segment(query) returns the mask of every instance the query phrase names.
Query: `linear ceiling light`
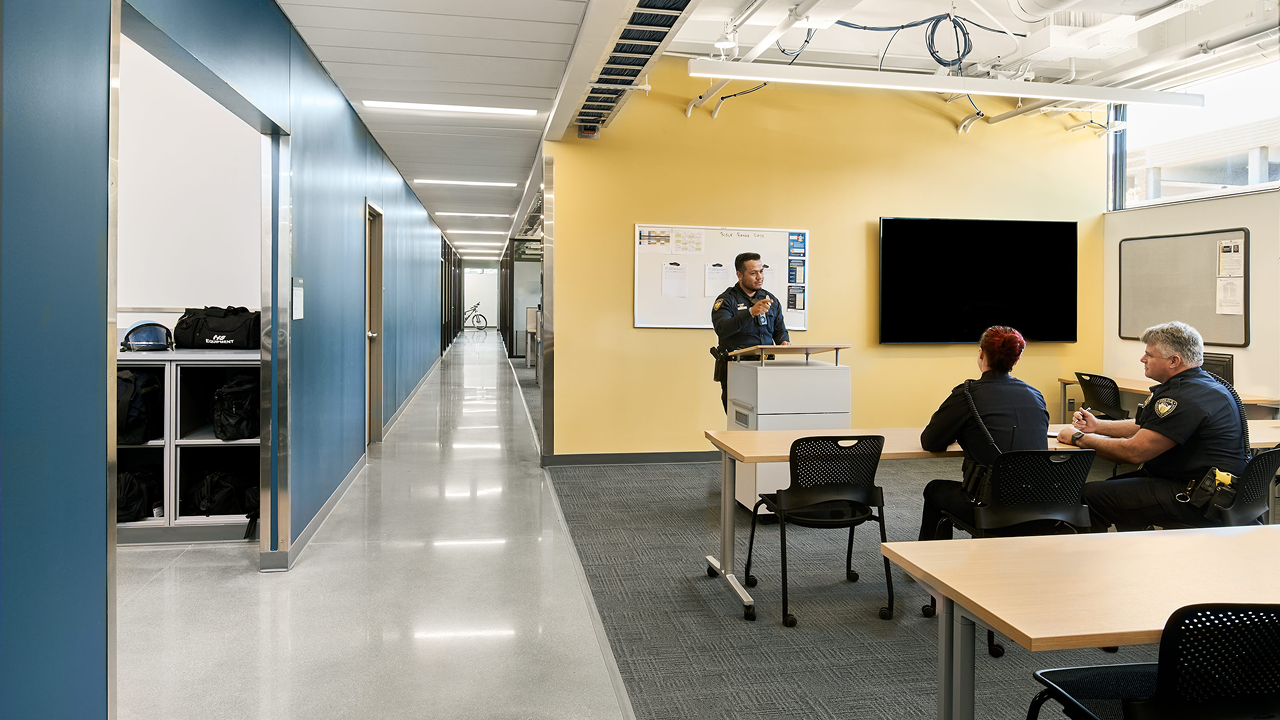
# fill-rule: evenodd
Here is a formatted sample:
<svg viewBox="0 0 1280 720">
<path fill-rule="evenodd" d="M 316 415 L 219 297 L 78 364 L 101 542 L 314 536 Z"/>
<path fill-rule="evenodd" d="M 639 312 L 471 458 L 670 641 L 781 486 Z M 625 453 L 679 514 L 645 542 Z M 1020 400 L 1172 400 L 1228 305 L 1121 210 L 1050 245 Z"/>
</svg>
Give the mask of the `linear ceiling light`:
<svg viewBox="0 0 1280 720">
<path fill-rule="evenodd" d="M 431 111 L 470 113 L 531 116 L 537 114 L 537 110 L 529 109 L 448 105 L 365 100 L 363 104 L 370 108 Z"/>
<path fill-rule="evenodd" d="M 697 58 L 689 60 L 689 76 L 696 77 L 852 87 L 860 87 L 1073 101 L 1126 104 L 1153 104 L 1200 107 L 1204 105 L 1203 95 L 1117 88 L 1004 80 L 998 80 L 821 67 L 773 65 L 754 63 L 737 63 Z"/>
<path fill-rule="evenodd" d="M 475 242 L 476 241 L 460 241 L 456 243 L 460 247 L 464 247 L 468 249 L 479 247 L 503 247 L 507 244 L 505 243 Z"/>
<path fill-rule="evenodd" d="M 507 231 L 494 231 L 472 230 L 465 230 L 451 229 L 444 232 L 451 234 L 474 234 L 497 235 L 506 235 Z"/>
<path fill-rule="evenodd" d="M 471 217 L 508 218 L 513 216 L 509 214 L 475 213 L 455 212 L 435 212 L 435 216 L 448 216 Z"/>
<path fill-rule="evenodd" d="M 510 188 L 517 187 L 517 183 L 511 182 L 493 182 L 471 181 L 429 179 L 415 179 L 414 183 L 427 184 L 452 185 L 495 187 L 506 187 Z"/>
</svg>

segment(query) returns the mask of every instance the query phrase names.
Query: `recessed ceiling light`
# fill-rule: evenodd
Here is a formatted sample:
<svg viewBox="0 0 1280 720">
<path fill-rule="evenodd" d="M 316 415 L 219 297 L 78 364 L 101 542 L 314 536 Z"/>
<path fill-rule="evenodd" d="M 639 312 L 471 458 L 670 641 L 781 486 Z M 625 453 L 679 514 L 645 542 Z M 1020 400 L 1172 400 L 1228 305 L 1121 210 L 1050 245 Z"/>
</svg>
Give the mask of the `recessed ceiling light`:
<svg viewBox="0 0 1280 720">
<path fill-rule="evenodd" d="M 414 183 L 427 184 L 454 185 L 473 186 L 498 187 L 507 187 L 512 188 L 517 186 L 517 183 L 511 182 L 493 182 L 471 181 L 428 179 L 415 179 Z"/>
<path fill-rule="evenodd" d="M 497 235 L 506 235 L 507 231 L 494 231 L 472 230 L 463 230 L 452 229 L 444 231 L 449 234 L 474 234 Z"/>
<path fill-rule="evenodd" d="M 531 116 L 537 114 L 536 110 L 530 109 L 450 105 L 366 100 L 362 103 L 369 108 L 452 112 Z"/>
<path fill-rule="evenodd" d="M 504 218 L 512 217 L 512 215 L 506 214 L 477 213 L 454 212 L 438 212 L 434 215 L 441 216 L 479 217 Z"/>
</svg>

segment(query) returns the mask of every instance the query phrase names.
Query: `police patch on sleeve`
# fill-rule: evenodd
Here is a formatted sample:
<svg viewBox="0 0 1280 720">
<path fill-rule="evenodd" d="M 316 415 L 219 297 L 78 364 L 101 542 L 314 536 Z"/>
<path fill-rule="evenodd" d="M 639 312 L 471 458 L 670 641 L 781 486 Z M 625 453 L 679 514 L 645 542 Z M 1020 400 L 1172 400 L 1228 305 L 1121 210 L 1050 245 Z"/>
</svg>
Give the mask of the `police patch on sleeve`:
<svg viewBox="0 0 1280 720">
<path fill-rule="evenodd" d="M 713 310 L 719 310 L 723 303 L 723 299 L 722 298 L 716 300 L 713 307 Z"/>
<path fill-rule="evenodd" d="M 1176 400 L 1169 398 L 1161 398 L 1154 404 L 1154 411 L 1159 418 L 1164 418 L 1173 412 L 1177 406 Z"/>
</svg>

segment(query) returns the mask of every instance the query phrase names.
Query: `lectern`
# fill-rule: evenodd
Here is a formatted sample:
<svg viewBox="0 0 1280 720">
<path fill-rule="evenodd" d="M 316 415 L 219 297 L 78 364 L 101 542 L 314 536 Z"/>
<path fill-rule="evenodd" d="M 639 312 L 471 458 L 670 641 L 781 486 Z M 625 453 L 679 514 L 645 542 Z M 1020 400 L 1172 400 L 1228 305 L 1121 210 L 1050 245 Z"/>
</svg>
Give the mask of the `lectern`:
<svg viewBox="0 0 1280 720">
<path fill-rule="evenodd" d="M 728 367 L 727 430 L 792 430 L 847 429 L 851 427 L 850 407 L 851 391 L 850 368 L 839 364 L 839 351 L 851 347 L 847 345 L 762 345 L 731 352 Z M 736 500 L 750 510 L 762 493 L 770 493 L 789 486 L 789 463 L 739 464 L 736 471 Z M 813 356 L 834 353 L 832 361 L 819 360 Z"/>
</svg>

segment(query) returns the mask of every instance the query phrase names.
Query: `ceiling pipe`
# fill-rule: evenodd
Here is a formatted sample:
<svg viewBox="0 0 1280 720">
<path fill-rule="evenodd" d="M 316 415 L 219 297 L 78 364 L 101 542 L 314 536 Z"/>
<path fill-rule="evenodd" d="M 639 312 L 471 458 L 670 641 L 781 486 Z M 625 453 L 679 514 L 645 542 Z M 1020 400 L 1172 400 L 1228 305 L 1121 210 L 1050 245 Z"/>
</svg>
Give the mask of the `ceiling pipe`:
<svg viewBox="0 0 1280 720">
<path fill-rule="evenodd" d="M 1081 0 L 1008 0 L 1010 11 L 1021 21 L 1027 23 L 1035 23 L 1043 20 L 1058 12 L 1065 10 L 1074 5 L 1078 4 Z"/>
<path fill-rule="evenodd" d="M 749 63 L 753 61 L 771 47 L 785 33 L 806 17 L 810 12 L 821 4 L 825 0 L 803 0 L 790 10 L 786 18 L 766 34 L 764 38 L 743 55 L 737 62 L 742 63 Z M 691 116 L 692 110 L 696 107 L 700 107 L 717 94 L 732 81 L 724 79 L 713 81 L 710 88 L 689 102 L 686 108 L 686 117 Z"/>
</svg>

